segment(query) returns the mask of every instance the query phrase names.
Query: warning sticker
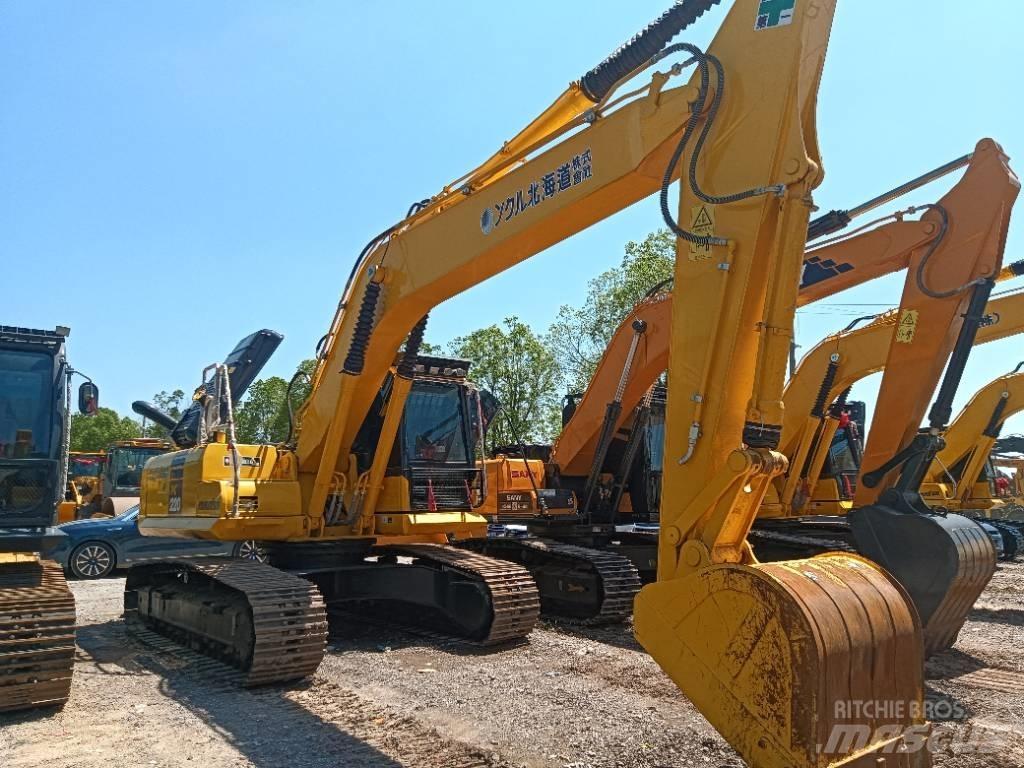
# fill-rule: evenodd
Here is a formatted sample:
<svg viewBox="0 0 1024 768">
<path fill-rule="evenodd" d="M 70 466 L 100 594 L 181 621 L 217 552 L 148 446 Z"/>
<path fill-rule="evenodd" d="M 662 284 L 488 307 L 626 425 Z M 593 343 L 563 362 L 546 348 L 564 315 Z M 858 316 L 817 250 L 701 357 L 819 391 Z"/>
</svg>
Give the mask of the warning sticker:
<svg viewBox="0 0 1024 768">
<path fill-rule="evenodd" d="M 689 230 L 695 234 L 704 237 L 713 236 L 715 231 L 715 206 L 705 204 L 692 207 L 691 220 Z M 711 245 L 703 245 L 691 242 L 689 245 L 691 262 L 711 257 Z"/>
<path fill-rule="evenodd" d="M 899 343 L 909 344 L 913 341 L 916 331 L 919 313 L 918 310 L 904 310 L 901 314 L 896 331 L 895 340 Z"/>
<path fill-rule="evenodd" d="M 796 0 L 760 0 L 755 25 L 755 30 L 760 30 L 792 24 Z"/>
</svg>

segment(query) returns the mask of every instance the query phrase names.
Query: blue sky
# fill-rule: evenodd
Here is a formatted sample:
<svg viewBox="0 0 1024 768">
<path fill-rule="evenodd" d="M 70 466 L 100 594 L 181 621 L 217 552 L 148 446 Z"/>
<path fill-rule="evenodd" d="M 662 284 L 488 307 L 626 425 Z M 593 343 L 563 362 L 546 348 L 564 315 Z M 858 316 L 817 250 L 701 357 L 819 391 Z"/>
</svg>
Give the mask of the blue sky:
<svg viewBox="0 0 1024 768">
<path fill-rule="evenodd" d="M 287 376 L 325 331 L 354 258 L 368 238 L 402 216 L 411 201 L 424 198 L 489 155 L 575 79 L 666 8 L 669 0 L 486 3 L 220 2 L 201 0 L 157 3 L 8 0 L 0 5 L 0 238 L 4 323 L 42 327 L 70 324 L 72 362 L 100 384 L 105 404 L 127 412 L 131 401 L 163 389 L 195 387 L 202 365 L 222 357 L 242 335 L 266 326 L 287 336 L 266 372 Z M 1008 0 L 907 2 L 840 0 L 819 103 L 819 132 L 827 177 L 816 198 L 822 209 L 851 206 L 970 150 L 980 137 L 991 136 L 1024 168 L 1024 101 L 1020 97 L 1019 37 L 1024 25 L 1024 3 Z M 623 244 L 661 225 L 656 205 L 648 200 L 445 304 L 432 313 L 427 339 L 439 343 L 514 313 L 544 331 L 561 303 L 579 303 L 589 278 L 620 260 Z M 798 342 L 806 348 L 856 315 L 896 304 L 902 276 L 856 289 L 799 313 Z M 1024 358 L 1024 346 L 1018 338 L 979 348 L 970 365 L 958 403 Z M 682 37 L 699 45 L 708 42 L 724 12 L 720 7 Z M 1024 210 L 1019 210 L 1011 227 L 1007 261 L 1024 257 Z M 934 200 L 951 184 L 951 178 L 906 200 L 906 204 Z M 854 394 L 872 399 L 872 381 Z M 1016 417 L 1009 429 L 1024 431 L 1024 417 Z"/>
</svg>

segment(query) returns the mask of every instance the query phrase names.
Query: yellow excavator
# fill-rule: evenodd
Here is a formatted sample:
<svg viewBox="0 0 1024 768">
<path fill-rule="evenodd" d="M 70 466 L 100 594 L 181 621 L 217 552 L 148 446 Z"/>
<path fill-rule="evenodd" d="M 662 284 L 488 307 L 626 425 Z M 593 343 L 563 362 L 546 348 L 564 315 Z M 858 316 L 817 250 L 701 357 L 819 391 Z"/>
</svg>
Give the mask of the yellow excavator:
<svg viewBox="0 0 1024 768">
<path fill-rule="evenodd" d="M 641 643 L 744 759 L 753 766 L 925 767 L 920 621 L 898 581 L 867 560 L 846 553 L 775 564 L 758 563 L 745 539 L 769 482 L 787 466 L 777 447 L 782 423 L 782 394 L 813 192 L 824 176 L 815 133 L 816 100 L 835 2 L 736 0 L 707 51 L 669 41 L 713 4 L 712 0 L 683 0 L 579 81 L 481 167 L 448 186 L 370 242 L 358 259 L 322 350 L 309 397 L 300 412 L 295 448 L 237 443 L 223 367 L 208 412 L 212 438 L 203 445 L 151 459 L 143 475 L 141 529 L 146 533 L 267 541 L 274 563 L 168 564 L 133 568 L 126 582 L 126 608 L 147 623 L 246 669 L 250 683 L 306 676 L 320 663 L 326 633 L 323 600 L 380 604 L 414 623 L 428 608 L 491 639 L 497 626 L 514 638 L 528 631 L 537 613 L 536 587 L 524 569 L 446 544 L 449 538 L 484 536 L 487 520 L 472 510 L 437 510 L 432 476 L 414 471 L 386 475 L 410 391 L 427 312 L 440 302 L 651 194 L 660 192 L 663 213 L 679 239 L 675 287 L 694 299 L 673 309 L 667 421 L 695 427 L 667 432 L 658 580 L 637 595 L 634 626 Z M 452 449 L 431 433 L 411 433 L 413 455 L 438 456 Z M 681 59 L 637 89 L 616 97 L 618 86 L 673 56 Z M 842 702 L 889 701 L 894 706 L 844 718 Z M 679 206 L 669 205 L 670 186 L 681 176 Z M 697 70 L 684 85 L 671 81 L 691 68 Z M 425 507 L 412 503 L 419 488 L 425 489 Z"/>
<path fill-rule="evenodd" d="M 771 493 L 762 508 L 762 518 L 789 517 L 799 515 L 838 515 L 848 513 L 853 507 L 853 490 L 861 468 L 861 457 L 855 457 L 852 479 L 827 470 L 833 437 L 839 429 L 842 408 L 825 407 L 844 401 L 844 396 L 858 381 L 885 369 L 886 357 L 898 325 L 899 310 L 893 310 L 874 317 L 858 319 L 842 331 L 827 337 L 804 356 L 786 386 L 786 401 L 795 406 L 787 411 L 783 429 L 784 448 L 790 455 L 802 459 L 803 470 L 791 475 Z M 991 299 L 985 307 L 985 320 L 979 329 L 975 341 L 976 346 L 1024 333 L 1024 293 L 1014 291 Z M 860 320 L 871 320 L 866 325 L 859 325 Z"/>
<path fill-rule="evenodd" d="M 69 328 L 59 325 L 54 331 L 0 325 L 0 712 L 63 705 L 69 697 L 75 651 L 75 603 L 59 564 L 41 558 L 39 553 L 51 547 L 63 534 L 54 526 L 67 483 L 71 406 L 71 369 L 65 353 Z M 93 413 L 98 405 L 98 388 L 89 380 L 79 388 L 79 409 L 82 414 Z"/>
<path fill-rule="evenodd" d="M 939 202 L 925 206 L 925 218 L 910 222 L 903 211 L 826 242 L 806 254 L 800 298 L 804 303 L 896 269 L 908 270 L 903 301 L 898 314 L 905 327 L 900 334 L 881 339 L 882 368 L 888 359 L 899 375 L 887 374 L 888 386 L 902 392 L 908 377 L 924 399 L 914 411 L 907 402 L 894 412 L 890 402 L 887 426 L 873 432 L 887 438 L 892 429 L 907 431 L 906 423 L 919 424 L 927 400 L 942 374 L 943 365 L 900 364 L 901 355 L 945 361 L 965 319 L 958 308 L 972 290 L 982 302 L 995 279 L 1007 280 L 1024 272 L 1024 263 L 1000 268 L 1009 212 L 1020 187 L 997 143 L 985 139 L 968 155 L 878 197 L 850 212 L 833 212 L 811 224 L 810 235 L 834 232 L 853 218 L 951 171 L 968 166 L 962 178 Z M 780 450 L 791 459 L 789 470 L 774 480 L 765 497 L 755 538 L 759 555 L 772 560 L 779 551 L 811 553 L 837 546 L 889 558 L 886 567 L 900 575 L 926 620 L 928 653 L 951 646 L 971 606 L 993 573 L 996 561 L 985 531 L 961 518 L 931 516 L 922 502 L 916 508 L 917 515 L 891 518 L 886 511 L 858 512 L 858 516 L 896 520 L 888 535 L 905 538 L 908 526 L 925 528 L 902 542 L 898 557 L 887 555 L 877 535 L 855 536 L 848 517 L 799 519 L 807 494 L 800 495 L 808 472 L 820 471 L 835 431 L 824 437 L 820 430 L 835 422 L 825 418 L 829 377 L 838 376 L 839 356 L 822 373 L 815 390 L 807 392 L 790 382 Z M 664 368 L 670 335 L 666 331 L 671 295 L 661 290 L 648 298 L 624 321 L 597 370 L 592 387 L 577 408 L 551 454 L 545 486 L 562 487 L 567 479 L 580 495 L 580 516 L 543 510 L 528 520 L 528 530 L 556 540 L 573 540 L 627 555 L 647 581 L 657 566 L 652 534 L 615 530 L 623 487 L 628 479 L 648 407 L 651 384 Z M 624 427 L 632 410 L 634 422 L 601 499 L 603 514 L 593 515 L 594 490 L 616 433 Z M 977 323 L 968 323 L 947 381 L 958 381 Z M 496 554 L 513 547 L 499 537 L 484 544 L 484 551 Z M 928 536 L 930 528 L 959 527 L 952 537 L 938 530 Z M 947 549 L 953 540 L 969 542 L 957 551 Z M 812 532 L 827 537 L 817 544 L 807 536 Z M 956 388 L 945 386 L 943 398 L 951 398 Z M 793 439 L 798 425 L 805 440 Z M 851 512 L 852 502 L 840 511 Z M 642 400 L 640 407 L 624 409 Z"/>
<path fill-rule="evenodd" d="M 944 436 L 945 446 L 933 460 L 922 488 L 922 495 L 931 506 L 978 517 L 995 526 L 1004 537 L 1005 559 L 1011 559 L 1024 549 L 1024 541 L 1021 537 L 1021 525 L 1012 522 L 1024 523 L 1019 507 L 1007 498 L 1001 498 L 994 487 L 995 475 L 991 454 L 1006 420 L 1024 409 L 1024 364 L 1020 364 L 1012 371 L 994 380 L 977 392 L 953 421 Z"/>
<path fill-rule="evenodd" d="M 959 168 L 968 168 L 953 190 L 937 203 L 896 212 L 837 239 L 811 248 L 805 256 L 798 306 L 803 306 L 873 279 L 911 266 L 911 259 L 928 247 L 936 250 L 929 258 L 932 266 L 946 259 L 963 262 L 954 248 L 937 248 L 945 233 L 934 220 L 911 220 L 907 216 L 917 211 L 944 211 L 947 218 L 969 227 L 981 242 L 990 235 L 989 231 L 1012 200 L 1015 180 L 993 141 L 979 144 L 980 151 L 941 167 L 848 211 L 833 211 L 811 222 L 809 237 L 816 238 L 839 231 L 853 219 Z M 635 407 L 646 397 L 649 388 L 666 368 L 668 353 L 668 323 L 672 307 L 672 295 L 666 286 L 657 286 L 623 321 L 601 359 L 587 392 L 562 416 L 566 422 L 550 457 L 560 478 L 576 478 L 577 486 L 593 475 L 592 468 L 605 434 L 609 407 L 618 400 L 617 416 L 611 427 L 612 434 L 623 433 Z M 1003 271 L 999 280 L 1016 276 L 1023 264 Z M 982 246 L 970 245 L 973 252 L 980 252 Z M 907 280 L 917 280 L 911 272 Z"/>
</svg>

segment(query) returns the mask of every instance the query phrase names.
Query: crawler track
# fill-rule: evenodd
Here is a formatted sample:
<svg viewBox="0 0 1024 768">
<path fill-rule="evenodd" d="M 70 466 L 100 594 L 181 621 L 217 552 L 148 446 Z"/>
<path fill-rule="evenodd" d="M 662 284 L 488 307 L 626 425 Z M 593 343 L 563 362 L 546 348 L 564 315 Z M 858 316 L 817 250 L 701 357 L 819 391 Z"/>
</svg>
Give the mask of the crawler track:
<svg viewBox="0 0 1024 768">
<path fill-rule="evenodd" d="M 21 561 L 0 564 L 0 712 L 63 705 L 69 698 L 75 651 L 75 603 L 60 566 L 52 562 L 26 558 Z"/>
<path fill-rule="evenodd" d="M 539 538 L 509 538 L 495 537 L 459 541 L 456 546 L 522 564 L 540 583 L 541 613 L 563 620 L 589 624 L 602 624 L 624 621 L 632 614 L 634 598 L 641 588 L 641 581 L 636 568 L 628 559 L 617 554 Z M 570 613 L 562 608 L 567 595 L 579 596 Z M 546 576 L 551 569 L 556 569 L 558 577 Z"/>
<path fill-rule="evenodd" d="M 482 582 L 489 591 L 493 608 L 493 618 L 486 636 L 472 640 L 475 645 L 488 646 L 511 642 L 524 638 L 534 627 L 539 616 L 541 603 L 536 584 L 527 570 L 512 563 L 460 548 L 433 544 L 391 545 L 374 549 L 377 554 L 392 554 L 430 562 L 457 571 Z"/>
<path fill-rule="evenodd" d="M 235 560 L 198 563 L 170 563 L 132 568 L 126 583 L 125 602 L 126 616 L 133 616 L 146 626 L 188 647 L 231 665 L 245 673 L 239 680 L 248 687 L 299 679 L 314 674 L 324 655 L 328 630 L 324 603 L 316 587 L 308 581 L 265 564 Z"/>
</svg>

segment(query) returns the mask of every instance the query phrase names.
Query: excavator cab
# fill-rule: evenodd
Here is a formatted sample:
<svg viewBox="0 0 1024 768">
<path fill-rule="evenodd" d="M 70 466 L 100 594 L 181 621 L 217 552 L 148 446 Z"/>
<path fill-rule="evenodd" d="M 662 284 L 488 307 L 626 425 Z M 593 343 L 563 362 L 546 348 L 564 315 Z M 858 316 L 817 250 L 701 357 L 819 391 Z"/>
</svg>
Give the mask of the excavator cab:
<svg viewBox="0 0 1024 768">
<path fill-rule="evenodd" d="M 414 371 L 414 377 L 385 473 L 384 489 L 379 504 L 380 509 L 409 509 L 422 511 L 451 510 L 472 510 L 480 505 L 483 494 L 483 468 L 478 458 L 483 434 L 481 392 L 465 378 L 472 363 L 468 361 L 425 356 L 418 356 Z M 354 442 L 354 450 L 360 474 L 370 469 L 382 426 L 385 407 L 390 398 L 394 377 L 388 377 Z"/>
</svg>

